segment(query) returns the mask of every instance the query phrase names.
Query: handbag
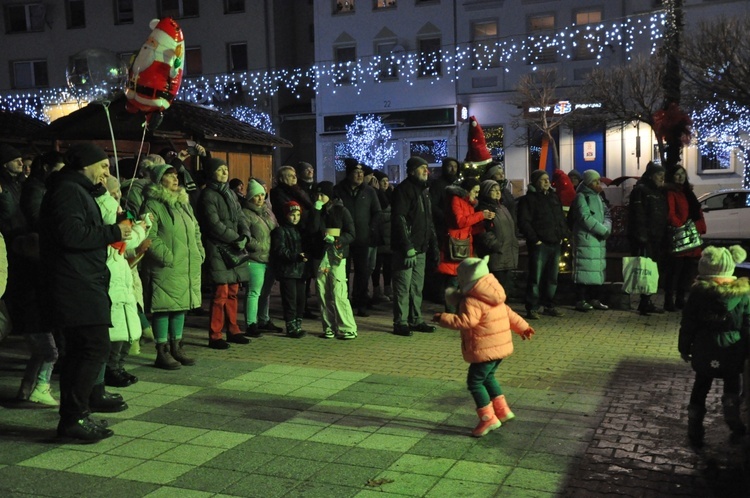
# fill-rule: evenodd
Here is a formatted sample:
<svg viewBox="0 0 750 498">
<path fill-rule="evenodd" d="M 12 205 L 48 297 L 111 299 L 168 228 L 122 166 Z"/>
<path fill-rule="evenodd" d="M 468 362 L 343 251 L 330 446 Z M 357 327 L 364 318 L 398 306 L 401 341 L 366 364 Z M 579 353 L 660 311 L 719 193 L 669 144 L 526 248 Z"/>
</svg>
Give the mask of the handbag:
<svg viewBox="0 0 750 498">
<path fill-rule="evenodd" d="M 450 261 L 461 261 L 469 257 L 471 252 L 470 238 L 463 239 L 459 239 L 449 236 L 448 239 L 448 257 Z"/>
<path fill-rule="evenodd" d="M 230 245 L 215 245 L 227 269 L 231 269 L 241 265 L 251 259 L 250 253 L 243 249 L 242 250 Z"/>
<path fill-rule="evenodd" d="M 622 273 L 623 277 L 623 292 L 630 294 L 644 294 L 648 295 L 657 293 L 658 285 L 659 275 L 656 263 L 648 257 L 639 256 L 637 257 L 623 257 Z"/>
<path fill-rule="evenodd" d="M 672 253 L 678 253 L 699 247 L 703 244 L 700 235 L 694 222 L 692 219 L 688 219 L 685 224 L 679 227 L 669 227 L 670 239 L 670 249 Z"/>
</svg>

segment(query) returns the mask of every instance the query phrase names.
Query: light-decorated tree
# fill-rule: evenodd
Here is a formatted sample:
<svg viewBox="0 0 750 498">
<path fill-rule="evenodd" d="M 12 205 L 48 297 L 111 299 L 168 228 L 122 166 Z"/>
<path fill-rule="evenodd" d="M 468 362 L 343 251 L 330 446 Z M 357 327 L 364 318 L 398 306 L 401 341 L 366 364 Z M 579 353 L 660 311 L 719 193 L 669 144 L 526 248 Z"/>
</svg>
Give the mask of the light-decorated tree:
<svg viewBox="0 0 750 498">
<path fill-rule="evenodd" d="M 346 126 L 346 137 L 347 141 L 338 152 L 339 155 L 352 157 L 374 169 L 382 169 L 386 162 L 396 155 L 396 145 L 391 141 L 392 135 L 391 130 L 383 123 L 380 116 L 370 115 L 356 115 L 352 124 Z M 339 169 L 344 169 L 342 164 Z"/>
<path fill-rule="evenodd" d="M 692 113 L 693 127 L 697 143 L 702 155 L 727 161 L 736 150 L 739 154 L 739 158 L 743 163 L 743 188 L 750 188 L 750 108 L 731 102 L 719 101 L 721 102 L 706 102 Z"/>
</svg>

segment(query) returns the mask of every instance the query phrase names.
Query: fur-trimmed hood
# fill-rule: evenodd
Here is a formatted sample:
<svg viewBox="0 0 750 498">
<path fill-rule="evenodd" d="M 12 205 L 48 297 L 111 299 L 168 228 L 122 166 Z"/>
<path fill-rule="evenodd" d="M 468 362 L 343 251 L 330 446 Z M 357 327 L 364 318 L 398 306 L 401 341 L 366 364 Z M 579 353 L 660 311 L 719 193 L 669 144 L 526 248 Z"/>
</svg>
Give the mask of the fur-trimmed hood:
<svg viewBox="0 0 750 498">
<path fill-rule="evenodd" d="M 719 283 L 714 280 L 696 280 L 691 290 L 692 293 L 697 293 L 712 297 L 724 298 L 725 299 L 740 297 L 750 294 L 750 280 L 746 277 L 742 277 L 728 283 Z"/>
<path fill-rule="evenodd" d="M 181 205 L 189 205 L 189 197 L 185 189 L 181 187 L 175 192 L 170 191 L 160 184 L 149 184 L 146 189 L 146 198 L 157 200 L 171 207 L 177 207 Z"/>
<path fill-rule="evenodd" d="M 463 188 L 458 185 L 448 185 L 446 188 L 446 194 L 449 196 L 457 196 L 465 199 L 468 198 L 469 193 Z"/>
</svg>

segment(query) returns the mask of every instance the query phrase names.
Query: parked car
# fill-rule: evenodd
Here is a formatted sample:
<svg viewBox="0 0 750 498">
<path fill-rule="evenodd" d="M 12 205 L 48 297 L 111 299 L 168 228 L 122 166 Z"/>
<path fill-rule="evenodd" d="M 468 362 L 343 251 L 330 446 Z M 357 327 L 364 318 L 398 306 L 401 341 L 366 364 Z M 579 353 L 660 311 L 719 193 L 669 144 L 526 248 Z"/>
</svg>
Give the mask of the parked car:
<svg viewBox="0 0 750 498">
<path fill-rule="evenodd" d="M 750 240 L 750 189 L 733 188 L 714 191 L 701 195 L 698 199 L 702 207 L 708 232 L 703 236 L 704 240 L 728 240 L 735 241 Z"/>
</svg>

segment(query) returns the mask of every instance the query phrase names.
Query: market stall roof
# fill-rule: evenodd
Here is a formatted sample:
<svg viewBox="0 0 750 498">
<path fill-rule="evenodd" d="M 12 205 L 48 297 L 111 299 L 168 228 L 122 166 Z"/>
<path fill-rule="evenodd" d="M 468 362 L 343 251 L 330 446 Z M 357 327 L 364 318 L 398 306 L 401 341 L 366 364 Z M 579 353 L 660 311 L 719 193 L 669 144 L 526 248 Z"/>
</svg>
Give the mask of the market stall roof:
<svg viewBox="0 0 750 498">
<path fill-rule="evenodd" d="M 28 137 L 47 128 L 47 123 L 31 117 L 23 112 L 17 111 L 13 112 L 5 110 L 0 110 L 0 140 L 7 142 L 20 143 L 26 142 Z"/>
<path fill-rule="evenodd" d="M 152 130 L 147 130 L 146 141 L 152 138 L 173 139 L 211 140 L 217 142 L 230 142 L 255 146 L 274 147 L 293 147 L 292 142 L 254 127 L 222 112 L 199 105 L 177 100 L 164 112 L 161 123 Z M 57 119 L 40 132 L 32 135 L 34 139 L 71 140 L 111 140 L 104 104 L 92 103 L 64 117 Z M 115 138 L 119 140 L 140 141 L 143 135 L 143 127 L 146 116 L 142 113 L 131 114 L 125 110 L 126 98 L 121 94 L 111 102 L 108 107 Z M 153 113 L 151 121 L 155 123 L 159 118 L 159 113 Z"/>
</svg>

